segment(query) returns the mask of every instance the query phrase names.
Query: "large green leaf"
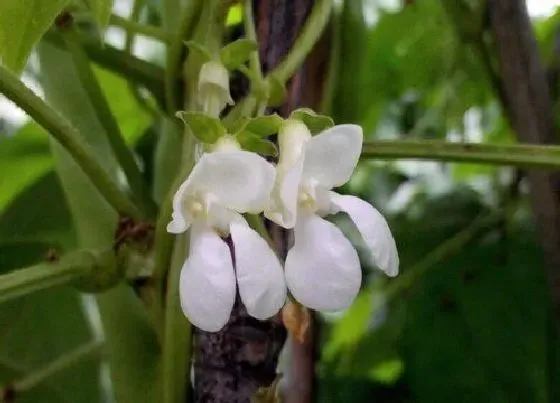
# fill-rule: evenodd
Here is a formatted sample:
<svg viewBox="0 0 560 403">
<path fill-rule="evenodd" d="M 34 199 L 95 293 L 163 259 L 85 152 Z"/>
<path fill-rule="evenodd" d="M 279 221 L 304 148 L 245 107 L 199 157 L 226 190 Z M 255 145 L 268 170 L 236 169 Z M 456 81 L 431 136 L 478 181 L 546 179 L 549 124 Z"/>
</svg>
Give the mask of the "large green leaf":
<svg viewBox="0 0 560 403">
<path fill-rule="evenodd" d="M 39 369 L 69 351 L 93 340 L 95 332 L 84 308 L 85 299 L 76 291 L 65 287 L 36 293 L 0 305 L 0 385 L 19 379 Z M 55 174 L 51 172 L 30 185 L 9 204 L 0 216 L 0 274 L 46 259 L 48 251 L 55 249 L 62 254 L 73 238 L 70 217 L 59 182 Z M 99 375 L 99 357 L 91 357 L 49 378 L 32 390 L 16 397 L 18 402 L 32 402 L 57 403 L 61 402 L 96 403 L 100 401 L 101 395 Z"/>
<path fill-rule="evenodd" d="M 115 395 L 120 403 L 135 402 L 133 403 L 150 402 L 157 392 L 157 378 L 155 374 L 158 366 L 159 354 L 156 337 L 145 308 L 129 286 L 122 285 L 97 296 L 97 300 L 105 333 Z M 87 95 L 79 81 L 71 59 L 68 54 L 47 44 L 41 44 L 39 50 L 43 76 L 42 81 L 48 101 L 72 122 L 111 175 L 117 180 L 117 165 L 102 127 L 99 122 Z M 54 149 L 58 173 L 61 179 L 76 227 L 78 242 L 81 247 L 104 248 L 113 244 L 117 216 L 62 147 L 55 145 Z M 114 100 L 119 103 L 119 93 Z M 133 115 L 129 118 L 137 118 Z"/>
<path fill-rule="evenodd" d="M 16 199 L 5 208 L 0 216 L 0 242 L 17 242 L 21 241 L 30 242 L 38 241 L 47 243 L 54 248 L 69 247 L 75 243 L 71 219 L 58 178 L 54 172 L 50 172 L 38 179 L 34 183 L 19 194 Z"/>
<path fill-rule="evenodd" d="M 108 25 L 112 9 L 113 0 L 86 0 L 86 3 L 90 9 L 97 23 L 102 30 Z"/>
<path fill-rule="evenodd" d="M 433 268 L 416 288 L 407 304 L 409 311 L 404 346 L 408 382 L 419 402 L 462 402 L 483 401 L 491 403 L 500 402 L 547 402 L 546 391 L 546 314 L 547 294 L 538 249 L 528 235 L 517 232 L 502 242 L 494 236 L 483 238 L 467 247 L 459 254 Z"/>
<path fill-rule="evenodd" d="M 21 72 L 33 47 L 53 22 L 55 18 L 69 0 L 2 0 L 0 3 L 0 61 L 15 72 Z"/>
<path fill-rule="evenodd" d="M 22 127 L 13 136 L 0 136 L 0 210 L 16 196 L 20 192 L 42 175 L 52 168 L 52 159 L 50 152 L 48 134 L 39 126 L 32 121 Z"/>
</svg>

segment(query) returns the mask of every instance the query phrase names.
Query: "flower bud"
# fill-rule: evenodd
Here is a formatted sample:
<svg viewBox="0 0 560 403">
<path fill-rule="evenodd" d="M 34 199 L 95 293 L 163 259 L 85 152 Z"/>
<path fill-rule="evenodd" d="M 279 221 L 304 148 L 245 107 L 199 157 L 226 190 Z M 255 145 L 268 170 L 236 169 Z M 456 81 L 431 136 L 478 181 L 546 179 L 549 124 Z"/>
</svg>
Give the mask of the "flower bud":
<svg viewBox="0 0 560 403">
<path fill-rule="evenodd" d="M 217 117 L 227 104 L 233 105 L 233 101 L 230 94 L 229 83 L 229 75 L 227 70 L 221 63 L 214 61 L 209 61 L 204 64 L 201 69 L 198 82 L 199 101 L 205 109 L 205 112 Z"/>
</svg>

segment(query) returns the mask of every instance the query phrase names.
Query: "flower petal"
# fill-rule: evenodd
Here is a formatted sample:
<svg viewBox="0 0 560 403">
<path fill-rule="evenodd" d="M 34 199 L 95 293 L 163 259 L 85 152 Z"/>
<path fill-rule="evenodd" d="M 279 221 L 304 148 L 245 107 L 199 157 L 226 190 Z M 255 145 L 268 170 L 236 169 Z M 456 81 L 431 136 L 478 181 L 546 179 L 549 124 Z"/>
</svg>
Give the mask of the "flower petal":
<svg viewBox="0 0 560 403">
<path fill-rule="evenodd" d="M 291 167 L 280 165 L 277 169 L 277 174 L 275 187 L 272 194 L 271 203 L 265 210 L 264 214 L 268 219 L 285 228 L 293 228 L 296 222 L 297 214 L 298 195 L 302 176 L 304 160 L 304 156 L 302 154 Z"/>
<path fill-rule="evenodd" d="M 182 269 L 180 277 L 180 301 L 184 313 L 194 325 L 205 331 L 213 332 L 218 331 L 228 322 L 235 300 L 236 290 L 235 276 L 230 252 L 226 243 L 211 229 L 195 225 L 191 231 L 191 239 L 189 256 Z"/>
<path fill-rule="evenodd" d="M 184 181 L 176 192 L 173 198 L 173 205 L 172 220 L 168 223 L 167 227 L 167 231 L 170 233 L 178 234 L 186 231 L 189 227 L 192 221 L 192 218 L 184 208 L 185 199 L 187 195 L 189 184 L 188 180 Z"/>
<path fill-rule="evenodd" d="M 346 124 L 335 126 L 311 138 L 305 145 L 304 179 L 313 179 L 323 186 L 329 189 L 342 185 L 349 180 L 357 164 L 361 152 L 363 140 L 363 133 L 361 127 L 357 125 Z"/>
<path fill-rule="evenodd" d="M 281 309 L 285 302 L 287 294 L 283 271 L 278 258 L 263 238 L 243 221 L 236 221 L 231 224 L 230 231 L 235 250 L 236 271 L 240 297 L 250 315 L 262 320 L 273 316 Z"/>
<path fill-rule="evenodd" d="M 350 242 L 335 225 L 315 215 L 307 214 L 300 214 L 295 229 L 295 243 L 288 253 L 285 263 L 285 275 L 288 288 L 296 299 L 304 305 L 315 310 L 339 310 L 347 308 L 353 301 L 359 291 L 362 276 L 360 263 L 357 253 Z"/>
<path fill-rule="evenodd" d="M 196 165 L 189 179 L 192 192 L 200 195 L 209 194 L 223 206 L 241 213 L 249 212 L 256 213 L 262 211 L 268 202 L 275 180 L 275 168 L 263 158 L 255 153 L 239 150 L 227 150 L 204 154 Z"/>
<path fill-rule="evenodd" d="M 356 226 L 368 248 L 371 254 L 374 264 L 384 271 L 387 275 L 392 277 L 398 275 L 399 263 L 399 259 L 395 241 L 386 220 L 377 209 L 368 203 L 354 196 L 348 195 L 340 195 L 334 192 L 330 192 L 330 196 L 333 209 L 332 214 L 341 211 L 346 212 Z"/>
</svg>

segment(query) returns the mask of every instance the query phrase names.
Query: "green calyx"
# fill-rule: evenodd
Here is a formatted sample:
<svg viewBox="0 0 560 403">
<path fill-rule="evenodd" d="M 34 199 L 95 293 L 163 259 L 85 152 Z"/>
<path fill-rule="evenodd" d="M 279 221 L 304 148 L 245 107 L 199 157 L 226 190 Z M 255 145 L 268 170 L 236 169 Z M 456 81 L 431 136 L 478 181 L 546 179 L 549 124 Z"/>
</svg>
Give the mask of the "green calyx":
<svg viewBox="0 0 560 403">
<path fill-rule="evenodd" d="M 194 137 L 204 144 L 213 144 L 227 133 L 225 128 L 220 120 L 220 119 L 212 117 L 200 112 L 194 112 L 178 111 L 175 116 L 182 120 L 191 131 Z"/>
<path fill-rule="evenodd" d="M 334 126 L 334 122 L 332 118 L 328 116 L 318 114 L 311 109 L 307 108 L 300 108 L 293 111 L 290 115 L 289 119 L 292 119 L 301 121 L 307 126 L 313 136 L 321 132 Z"/>
</svg>

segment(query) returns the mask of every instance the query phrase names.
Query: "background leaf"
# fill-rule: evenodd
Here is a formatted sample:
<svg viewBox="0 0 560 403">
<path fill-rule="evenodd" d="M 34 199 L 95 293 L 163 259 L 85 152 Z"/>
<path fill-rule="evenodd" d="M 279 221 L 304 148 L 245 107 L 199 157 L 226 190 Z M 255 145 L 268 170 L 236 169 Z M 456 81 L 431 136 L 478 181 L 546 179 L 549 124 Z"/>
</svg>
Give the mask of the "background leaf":
<svg viewBox="0 0 560 403">
<path fill-rule="evenodd" d="M 113 4 L 113 0 L 85 0 L 90 9 L 92 13 L 94 18 L 101 29 L 104 30 L 107 25 L 108 25 L 111 14 Z"/>
<path fill-rule="evenodd" d="M 21 72 L 33 47 L 39 40 L 53 22 L 55 18 L 58 14 L 68 2 L 68 0 L 4 0 L 0 2 L 0 62 L 4 63 L 10 69 L 17 73 Z"/>
<path fill-rule="evenodd" d="M 38 369 L 64 354 L 99 337 L 99 329 L 92 320 L 91 309 L 95 310 L 90 297 L 84 297 L 69 287 L 62 287 L 29 295 L 0 305 L 0 385 L 18 379 Z M 52 171 L 32 183 L 5 208 L 0 216 L 0 274 L 44 260 L 49 252 L 62 253 L 75 243 L 70 216 L 59 181 Z M 100 365 L 99 357 L 92 357 L 50 378 L 32 390 L 16 397 L 20 402 L 57 402 L 96 403 L 101 400 Z"/>
</svg>

